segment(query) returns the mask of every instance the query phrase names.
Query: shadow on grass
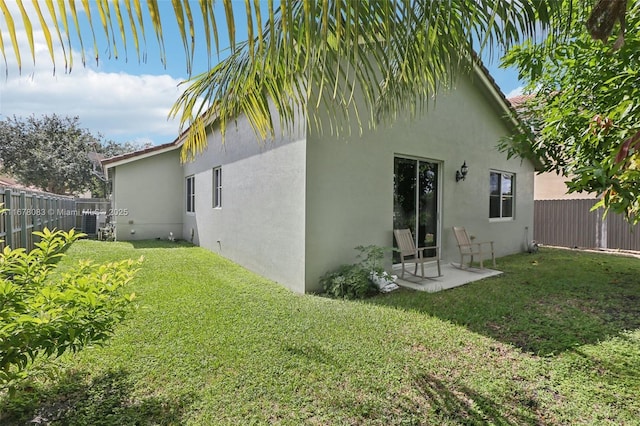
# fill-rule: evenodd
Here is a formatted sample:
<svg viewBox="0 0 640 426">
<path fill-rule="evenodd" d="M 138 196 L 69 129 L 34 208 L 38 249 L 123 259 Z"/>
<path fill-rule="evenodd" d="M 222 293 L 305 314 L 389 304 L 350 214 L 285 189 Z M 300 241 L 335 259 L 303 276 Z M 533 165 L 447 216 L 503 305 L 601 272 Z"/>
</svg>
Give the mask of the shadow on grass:
<svg viewBox="0 0 640 426">
<path fill-rule="evenodd" d="M 508 404 L 499 404 L 471 389 L 464 387 L 451 387 L 441 380 L 432 375 L 425 373 L 416 377 L 415 384 L 422 397 L 427 401 L 431 411 L 441 419 L 448 424 L 453 421 L 455 424 L 476 425 L 494 424 L 499 425 L 530 425 L 539 424 L 535 411 L 539 405 L 534 397 L 525 395 L 521 396 L 515 394 L 512 401 Z"/>
<path fill-rule="evenodd" d="M 143 249 L 166 248 L 181 248 L 196 247 L 195 245 L 189 242 L 182 240 L 171 241 L 163 239 L 156 239 L 154 240 L 150 240 L 128 241 L 134 249 Z"/>
<path fill-rule="evenodd" d="M 548 249 L 543 253 L 533 256 L 527 254 L 511 256 L 501 259 L 499 266 L 505 274 L 435 294 L 405 290 L 369 299 L 369 303 L 416 311 L 437 317 L 465 327 L 471 330 L 539 355 L 557 354 L 585 344 L 594 344 L 618 335 L 625 330 L 634 330 L 640 327 L 640 259 Z"/>
<path fill-rule="evenodd" d="M 328 365 L 338 366 L 340 364 L 330 352 L 325 350 L 318 345 L 312 342 L 307 343 L 303 343 L 299 345 L 286 345 L 284 348 L 288 353 L 305 359 L 305 360 Z"/>
<path fill-rule="evenodd" d="M 50 425 L 134 425 L 181 424 L 184 409 L 192 403 L 192 396 L 174 399 L 157 396 L 152 396 L 140 398 L 132 395 L 133 384 L 128 373 L 122 370 L 108 372 L 96 377 L 88 384 L 84 379 L 85 373 L 76 372 L 63 377 L 54 385 L 40 389 L 27 388 L 19 390 L 11 397 L 0 400 L 0 425 L 22 425 L 27 424 Z"/>
</svg>

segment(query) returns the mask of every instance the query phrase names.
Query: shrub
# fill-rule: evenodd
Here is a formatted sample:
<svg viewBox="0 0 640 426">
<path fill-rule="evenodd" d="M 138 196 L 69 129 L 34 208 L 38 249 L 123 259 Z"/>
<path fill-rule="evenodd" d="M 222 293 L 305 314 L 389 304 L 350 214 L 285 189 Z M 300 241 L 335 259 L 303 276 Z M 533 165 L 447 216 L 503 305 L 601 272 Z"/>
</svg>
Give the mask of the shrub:
<svg viewBox="0 0 640 426">
<path fill-rule="evenodd" d="M 364 298 L 373 288 L 372 284 L 369 278 L 369 272 L 363 268 L 358 264 L 352 265 L 342 265 L 335 271 L 325 274 L 320 281 L 323 287 L 324 293 L 331 297 L 349 299 Z"/>
<path fill-rule="evenodd" d="M 383 276 L 385 272 L 382 266 L 384 256 L 385 248 L 373 245 L 367 246 L 359 246 L 355 248 L 361 253 L 357 256 L 360 260 L 358 263 L 349 265 L 342 265 L 336 270 L 323 275 L 320 280 L 324 293 L 331 297 L 339 298 L 352 299 L 362 298 L 368 295 L 376 292 L 377 288 L 371 280 L 373 274 Z"/>
<path fill-rule="evenodd" d="M 33 232 L 42 239 L 31 252 L 6 247 L 0 255 L 0 388 L 12 388 L 22 380 L 41 371 L 34 367 L 34 361 L 41 357 L 57 357 L 68 351 L 75 352 L 90 344 L 99 344 L 110 337 L 116 324 L 124 318 L 134 298 L 134 294 L 124 295 L 121 288 L 133 278 L 137 262 L 129 260 L 98 265 L 90 261 L 80 262 L 76 267 L 64 273 L 54 273 L 57 262 L 67 247 L 84 234 L 74 232 L 52 231 L 45 229 L 42 233 Z"/>
</svg>

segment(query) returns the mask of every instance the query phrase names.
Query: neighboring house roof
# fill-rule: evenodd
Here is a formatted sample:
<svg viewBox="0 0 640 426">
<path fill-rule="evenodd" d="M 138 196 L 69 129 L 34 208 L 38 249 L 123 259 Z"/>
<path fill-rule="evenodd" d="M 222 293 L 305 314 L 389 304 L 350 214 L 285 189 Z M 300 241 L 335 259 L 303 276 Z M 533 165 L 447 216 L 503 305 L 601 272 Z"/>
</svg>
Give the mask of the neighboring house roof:
<svg viewBox="0 0 640 426">
<path fill-rule="evenodd" d="M 479 78 L 492 96 L 494 100 L 512 124 L 515 126 L 520 125 L 519 116 L 516 110 L 517 107 L 506 97 L 478 55 L 474 52 L 473 56 L 474 60 L 474 72 Z M 101 161 L 106 173 L 107 169 L 138 160 L 174 150 L 182 146 L 189 129 L 187 129 L 180 134 L 174 141 L 160 145 L 155 146 L 105 159 Z"/>
<path fill-rule="evenodd" d="M 14 178 L 10 176 L 4 174 L 0 174 L 0 188 L 7 188 L 23 190 L 34 191 L 42 191 L 41 189 L 33 186 L 26 186 L 20 183 Z"/>
<path fill-rule="evenodd" d="M 0 186 L 11 186 L 13 187 L 20 186 L 17 181 L 9 176 L 5 175 L 0 175 Z"/>
<path fill-rule="evenodd" d="M 516 110 L 523 104 L 527 101 L 535 97 L 532 93 L 527 95 L 520 95 L 509 98 L 507 100 Z"/>
</svg>

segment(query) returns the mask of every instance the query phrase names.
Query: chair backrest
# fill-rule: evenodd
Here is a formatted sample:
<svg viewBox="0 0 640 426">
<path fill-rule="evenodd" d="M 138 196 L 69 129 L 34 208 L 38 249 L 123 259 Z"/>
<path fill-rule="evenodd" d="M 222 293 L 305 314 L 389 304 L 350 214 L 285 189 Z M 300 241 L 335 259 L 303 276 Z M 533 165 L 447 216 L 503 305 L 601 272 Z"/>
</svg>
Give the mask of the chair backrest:
<svg viewBox="0 0 640 426">
<path fill-rule="evenodd" d="M 457 227 L 453 226 L 453 231 L 459 247 L 461 251 L 470 250 L 471 246 L 471 241 L 464 227 Z"/>
<path fill-rule="evenodd" d="M 394 229 L 394 234 L 399 250 L 402 255 L 415 254 L 417 249 L 410 229 Z"/>
</svg>

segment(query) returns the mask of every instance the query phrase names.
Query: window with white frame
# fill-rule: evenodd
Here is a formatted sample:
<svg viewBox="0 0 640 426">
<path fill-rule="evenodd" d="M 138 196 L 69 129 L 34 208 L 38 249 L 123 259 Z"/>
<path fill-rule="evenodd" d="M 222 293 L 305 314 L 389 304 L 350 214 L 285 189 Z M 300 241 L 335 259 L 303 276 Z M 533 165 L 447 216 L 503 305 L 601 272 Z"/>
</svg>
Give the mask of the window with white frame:
<svg viewBox="0 0 640 426">
<path fill-rule="evenodd" d="M 505 172 L 491 171 L 490 174 L 490 207 L 489 218 L 493 219 L 508 218 L 514 218 L 514 198 L 515 178 L 514 174 Z"/>
<path fill-rule="evenodd" d="M 213 208 L 222 208 L 222 172 L 221 167 L 217 167 L 213 169 Z"/>
<path fill-rule="evenodd" d="M 195 177 L 194 175 L 186 177 L 186 212 L 191 213 L 195 213 Z"/>
</svg>

